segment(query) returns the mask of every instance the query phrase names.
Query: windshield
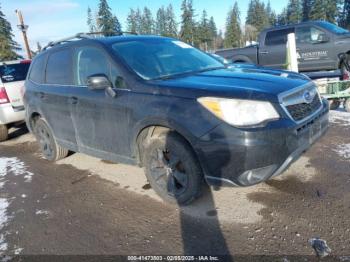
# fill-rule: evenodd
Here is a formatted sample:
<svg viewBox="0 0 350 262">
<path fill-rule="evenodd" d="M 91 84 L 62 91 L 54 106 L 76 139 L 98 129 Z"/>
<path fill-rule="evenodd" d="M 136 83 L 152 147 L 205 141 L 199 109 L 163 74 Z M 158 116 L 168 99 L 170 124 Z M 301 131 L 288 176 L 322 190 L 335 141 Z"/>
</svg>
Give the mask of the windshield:
<svg viewBox="0 0 350 262">
<path fill-rule="evenodd" d="M 327 22 L 318 22 L 319 25 L 324 28 L 336 34 L 344 34 L 349 33 L 349 31 L 334 24 Z"/>
<path fill-rule="evenodd" d="M 187 44 L 177 40 L 160 38 L 158 39 L 151 39 L 133 40 L 114 43 L 112 47 L 117 54 L 124 59 L 127 64 L 141 77 L 146 80 L 152 80 L 172 77 L 184 74 L 216 69 L 217 68 L 223 68 L 224 65 L 212 57 Z"/>
</svg>

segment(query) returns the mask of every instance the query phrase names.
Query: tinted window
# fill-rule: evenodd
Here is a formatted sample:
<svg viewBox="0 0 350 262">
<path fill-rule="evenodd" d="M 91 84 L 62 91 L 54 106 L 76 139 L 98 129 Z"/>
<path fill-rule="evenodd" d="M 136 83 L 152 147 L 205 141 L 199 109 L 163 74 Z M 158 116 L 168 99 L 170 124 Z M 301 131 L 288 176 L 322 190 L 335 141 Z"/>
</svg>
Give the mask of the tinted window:
<svg viewBox="0 0 350 262">
<path fill-rule="evenodd" d="M 283 45 L 287 43 L 288 35 L 289 34 L 294 32 L 294 29 L 292 28 L 288 29 L 286 29 L 273 31 L 267 32 L 265 41 L 265 45 Z"/>
<path fill-rule="evenodd" d="M 319 41 L 323 38 L 325 34 L 323 31 L 311 26 L 304 26 L 306 27 L 301 27 L 296 29 L 296 37 L 297 43 L 315 43 Z"/>
<path fill-rule="evenodd" d="M 53 84 L 58 84 L 67 85 L 72 84 L 71 77 L 71 53 L 69 49 L 65 49 L 65 50 L 58 51 L 51 54 L 48 59 L 46 71 L 46 83 Z"/>
<path fill-rule="evenodd" d="M 41 84 L 43 81 L 45 69 L 45 56 L 43 55 L 36 57 L 33 62 L 29 77 L 29 79 L 37 83 Z"/>
<path fill-rule="evenodd" d="M 208 70 L 212 70 L 224 67 L 224 65 L 209 55 L 198 50 L 187 44 L 177 40 L 167 39 L 154 39 L 149 39 L 137 40 L 114 43 L 112 46 L 113 50 L 126 62 L 133 71 L 146 80 L 172 77 L 183 74 L 190 74 Z"/>
<path fill-rule="evenodd" d="M 75 81 L 74 80 L 75 85 L 83 85 L 83 86 L 87 84 L 87 80 L 89 76 L 98 74 L 102 74 L 106 75 L 113 84 L 117 87 L 116 83 L 118 74 L 116 68 L 112 66 L 108 57 L 103 51 L 97 48 L 91 47 L 84 47 L 77 49 L 76 54 L 74 59 Z"/>
<path fill-rule="evenodd" d="M 0 67 L 0 74 L 2 82 L 5 83 L 18 81 L 22 81 L 26 79 L 27 74 L 30 64 L 31 63 L 23 63 L 6 65 L 5 62 L 3 66 L 2 64 Z"/>
</svg>

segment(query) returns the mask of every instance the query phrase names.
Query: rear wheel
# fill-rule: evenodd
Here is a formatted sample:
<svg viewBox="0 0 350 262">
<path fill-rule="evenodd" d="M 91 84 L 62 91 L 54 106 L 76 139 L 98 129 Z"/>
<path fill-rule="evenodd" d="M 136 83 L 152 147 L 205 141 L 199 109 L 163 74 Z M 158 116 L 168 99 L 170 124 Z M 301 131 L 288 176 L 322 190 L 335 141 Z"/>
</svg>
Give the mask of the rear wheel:
<svg viewBox="0 0 350 262">
<path fill-rule="evenodd" d="M 339 100 L 335 99 L 336 100 L 329 100 L 329 104 L 330 110 L 335 110 L 339 108 L 341 103 Z"/>
<path fill-rule="evenodd" d="M 350 98 L 349 98 L 345 100 L 344 105 L 346 111 L 349 112 L 350 112 Z"/>
<path fill-rule="evenodd" d="M 40 119 L 35 122 L 34 133 L 38 142 L 39 142 L 40 148 L 45 159 L 46 159 L 53 162 L 64 158 L 68 155 L 68 150 L 63 148 L 57 144 L 56 140 L 55 139 L 51 130 L 47 124 L 43 119 Z"/>
<path fill-rule="evenodd" d="M 8 138 L 8 127 L 5 125 L 0 125 L 0 142 L 6 141 Z"/>
<path fill-rule="evenodd" d="M 150 138 L 145 149 L 144 164 L 147 178 L 155 192 L 163 199 L 168 202 L 181 205 L 188 204 L 200 196 L 203 183 L 203 176 L 197 160 L 189 144 L 180 136 L 177 133 L 169 131 Z"/>
</svg>

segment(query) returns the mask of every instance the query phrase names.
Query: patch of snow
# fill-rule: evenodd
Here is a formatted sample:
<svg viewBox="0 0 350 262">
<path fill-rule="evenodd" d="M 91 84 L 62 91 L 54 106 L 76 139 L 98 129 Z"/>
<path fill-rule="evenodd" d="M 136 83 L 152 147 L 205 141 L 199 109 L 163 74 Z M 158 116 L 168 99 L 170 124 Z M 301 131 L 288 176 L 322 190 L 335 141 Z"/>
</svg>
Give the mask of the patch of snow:
<svg viewBox="0 0 350 262">
<path fill-rule="evenodd" d="M 19 255 L 23 250 L 23 248 L 16 248 L 14 251 L 15 256 L 16 255 Z"/>
<path fill-rule="evenodd" d="M 0 189 L 2 189 L 7 181 L 5 178 L 7 175 L 16 176 L 22 176 L 25 182 L 31 182 L 33 174 L 26 170 L 26 165 L 16 157 L 11 158 L 5 157 L 0 157 Z M 12 218 L 8 213 L 8 208 L 10 204 L 11 199 L 0 198 L 0 255 L 1 255 L 8 250 L 8 245 L 5 238 L 7 232 L 3 232 L 4 228 Z M 16 247 L 15 251 L 14 249 L 15 254 L 19 254 L 23 249 L 18 247 Z M 25 194 L 21 194 L 22 198 L 26 198 L 27 196 Z"/>
<path fill-rule="evenodd" d="M 38 215 L 48 215 L 51 213 L 49 211 L 43 210 L 36 210 L 35 214 Z"/>
<path fill-rule="evenodd" d="M 336 149 L 333 149 L 333 151 L 337 153 L 340 156 L 345 159 L 350 159 L 350 144 L 341 144 L 343 145 L 338 145 Z"/>
<path fill-rule="evenodd" d="M 350 128 L 350 113 L 346 112 L 338 111 L 333 111 L 335 110 L 331 111 L 330 112 L 330 117 L 329 119 L 331 123 L 339 124 L 340 125 L 345 126 L 349 126 Z"/>
</svg>

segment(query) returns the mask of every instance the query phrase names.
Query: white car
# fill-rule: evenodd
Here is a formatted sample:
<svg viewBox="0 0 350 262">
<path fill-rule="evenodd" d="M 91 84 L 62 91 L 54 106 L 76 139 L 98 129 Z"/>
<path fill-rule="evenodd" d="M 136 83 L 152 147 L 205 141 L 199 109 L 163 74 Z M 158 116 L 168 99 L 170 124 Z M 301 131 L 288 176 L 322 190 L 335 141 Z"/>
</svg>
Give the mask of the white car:
<svg viewBox="0 0 350 262">
<path fill-rule="evenodd" d="M 18 60 L 14 61 L 0 62 L 0 142 L 7 140 L 8 136 L 8 130 L 11 126 L 13 124 L 23 121 L 25 118 L 25 110 L 23 102 L 23 98 L 24 84 L 31 61 L 29 60 Z"/>
</svg>

